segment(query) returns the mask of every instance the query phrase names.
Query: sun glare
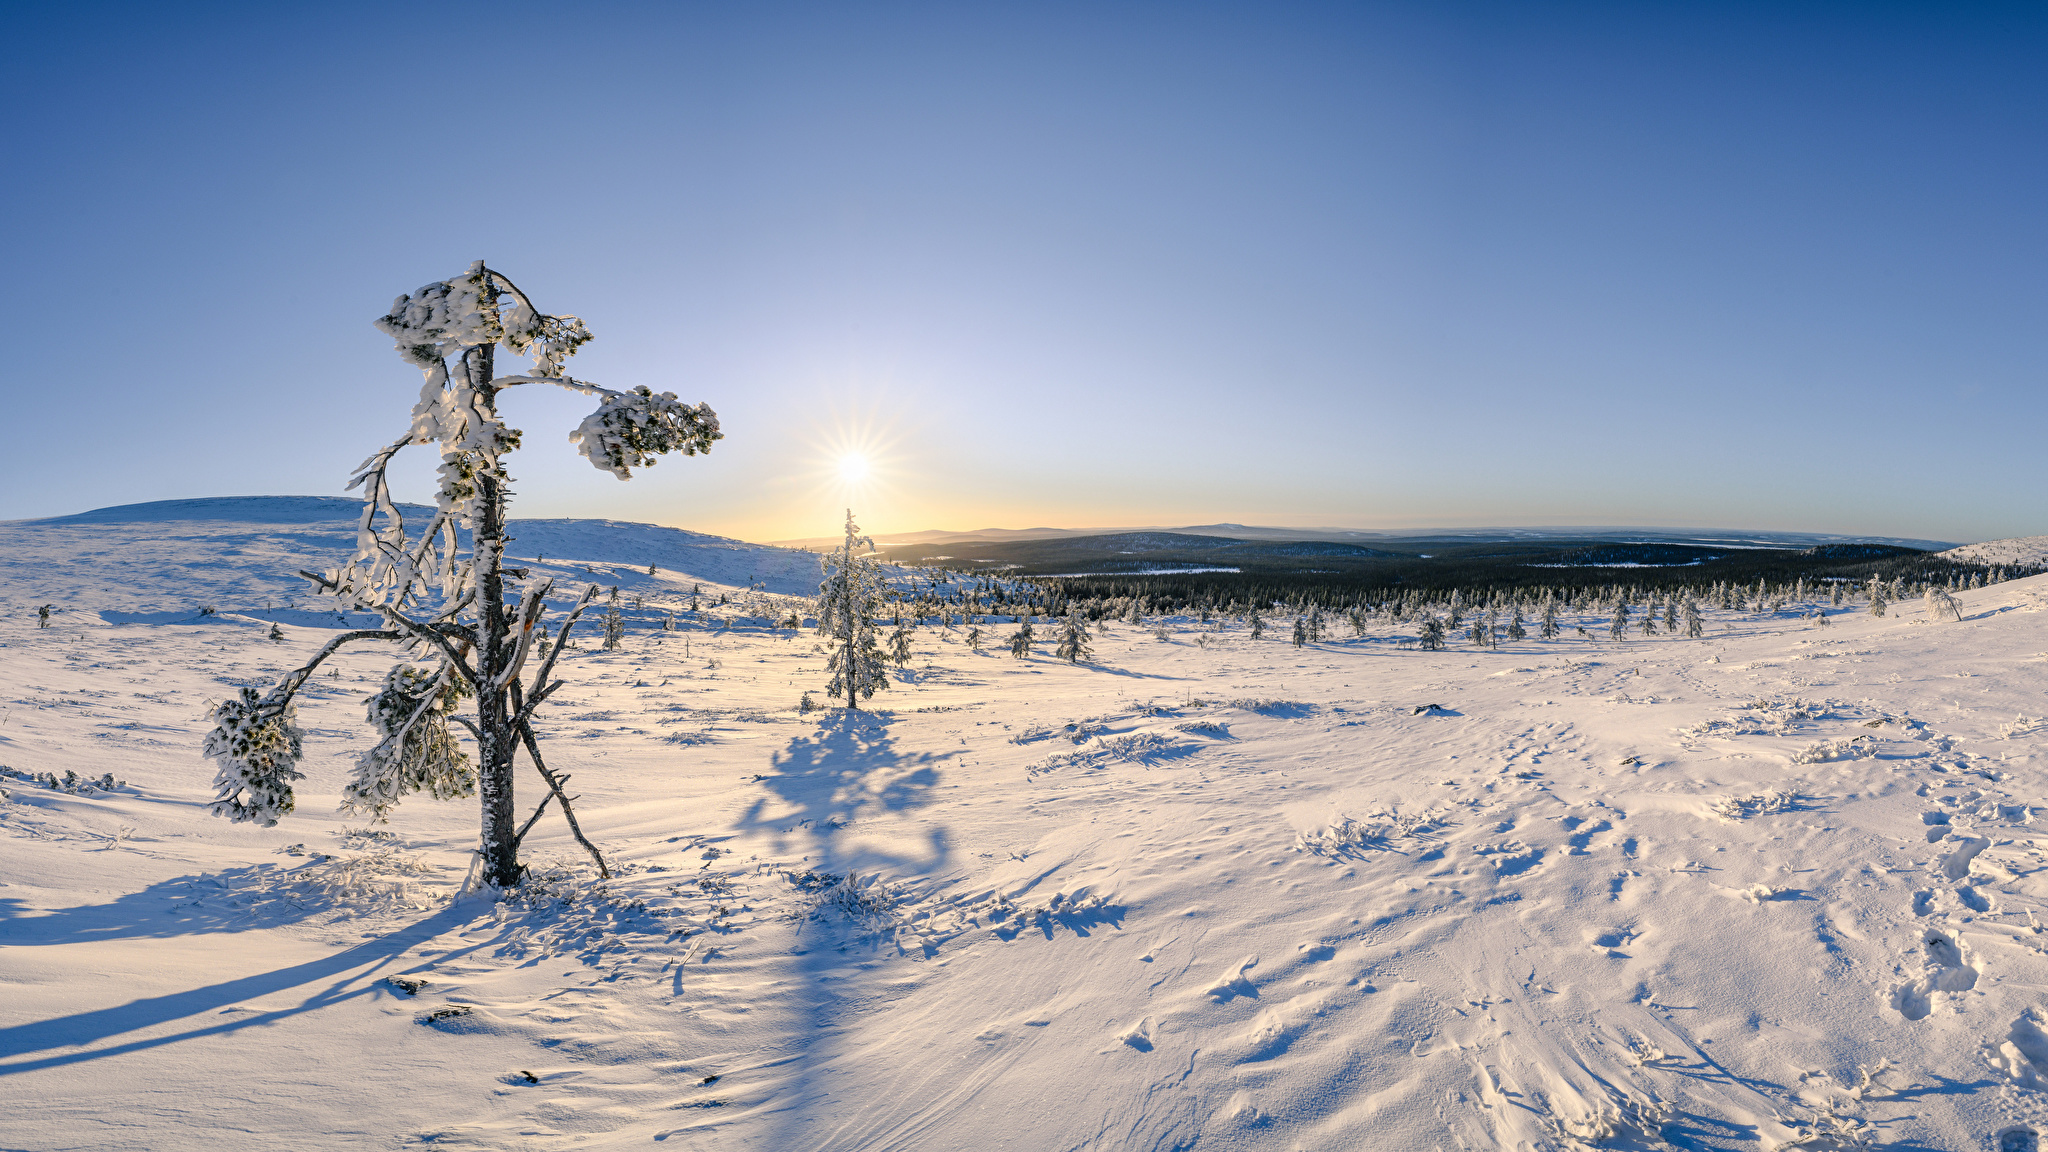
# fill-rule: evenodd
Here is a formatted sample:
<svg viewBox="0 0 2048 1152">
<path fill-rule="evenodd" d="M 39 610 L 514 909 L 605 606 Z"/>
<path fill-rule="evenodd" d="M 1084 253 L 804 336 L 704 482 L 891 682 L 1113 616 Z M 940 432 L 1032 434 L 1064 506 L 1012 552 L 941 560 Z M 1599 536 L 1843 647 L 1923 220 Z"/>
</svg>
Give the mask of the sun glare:
<svg viewBox="0 0 2048 1152">
<path fill-rule="evenodd" d="M 841 480 L 847 483 L 857 483 L 867 478 L 870 470 L 867 458 L 859 454 L 847 454 L 840 457 L 838 464 L 838 474 Z"/>
</svg>

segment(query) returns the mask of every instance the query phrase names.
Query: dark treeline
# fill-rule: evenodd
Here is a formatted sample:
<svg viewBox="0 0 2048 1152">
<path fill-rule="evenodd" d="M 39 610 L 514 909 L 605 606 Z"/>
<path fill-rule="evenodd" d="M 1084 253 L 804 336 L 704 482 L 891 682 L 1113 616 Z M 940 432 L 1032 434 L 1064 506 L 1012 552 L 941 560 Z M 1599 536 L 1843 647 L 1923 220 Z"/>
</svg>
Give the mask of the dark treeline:
<svg viewBox="0 0 2048 1152">
<path fill-rule="evenodd" d="M 1336 572 L 1281 570 L 1129 576 L 1108 574 L 1052 579 L 1027 579 L 1054 594 L 1084 600 L 1143 598 L 1155 604 L 1182 606 L 1237 603 L 1313 604 L 1328 608 L 1380 602 L 1408 594 L 1440 595 L 1458 591 L 1468 597 L 1516 592 L 1526 597 L 1630 587 L 1648 592 L 1706 588 L 1719 584 L 1772 586 L 1840 582 L 1861 586 L 1877 579 L 1919 586 L 1931 583 L 1947 586 L 2034 574 L 2035 568 L 2005 568 L 1994 575 L 1990 566 L 1954 562 L 1926 552 L 1887 548 L 1878 556 L 1816 555 L 1830 550 L 1747 550 L 1714 562 L 1657 567 L 1533 566 L 1520 559 L 1449 557 L 1378 562 L 1370 568 Z"/>
</svg>

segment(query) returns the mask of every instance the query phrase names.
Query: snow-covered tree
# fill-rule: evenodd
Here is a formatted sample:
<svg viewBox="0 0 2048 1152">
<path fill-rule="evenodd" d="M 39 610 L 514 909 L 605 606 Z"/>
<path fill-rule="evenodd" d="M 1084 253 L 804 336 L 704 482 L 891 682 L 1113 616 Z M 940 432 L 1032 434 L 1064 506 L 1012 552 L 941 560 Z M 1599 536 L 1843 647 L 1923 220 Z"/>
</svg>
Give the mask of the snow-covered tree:
<svg viewBox="0 0 2048 1152">
<path fill-rule="evenodd" d="M 1425 617 L 1419 624 L 1418 646 L 1427 651 L 1442 651 L 1445 647 L 1446 628 L 1442 620 L 1432 614 Z"/>
<path fill-rule="evenodd" d="M 844 541 L 840 550 L 824 559 L 825 575 L 820 587 L 818 610 L 818 630 L 832 647 L 827 669 L 832 674 L 826 690 L 828 696 L 844 696 L 848 708 L 858 708 L 858 700 L 871 698 L 876 690 L 889 687 L 884 657 L 877 635 L 876 622 L 884 592 L 880 565 L 873 555 L 873 541 L 862 536 L 850 508 L 846 516 Z"/>
<path fill-rule="evenodd" d="M 1513 612 L 1511 620 L 1506 630 L 1506 635 L 1510 640 L 1518 642 L 1526 639 L 1527 633 L 1521 608 L 1517 606 Z"/>
<path fill-rule="evenodd" d="M 1292 625 L 1292 645 L 1298 648 L 1303 647 L 1307 639 L 1307 628 L 1306 619 L 1302 616 L 1297 615 L 1294 619 Z"/>
<path fill-rule="evenodd" d="M 596 593 L 594 585 L 567 610 L 551 646 L 536 646 L 554 584 L 503 564 L 510 479 L 504 460 L 522 438 L 497 412 L 500 393 L 523 384 L 549 384 L 599 398 L 597 408 L 568 438 L 593 465 L 622 479 L 666 453 L 698 454 L 721 438 L 715 412 L 642 387 L 619 393 L 565 376 L 561 366 L 591 335 L 579 318 L 541 314 L 509 279 L 478 261 L 463 275 L 400 297 L 375 325 L 395 341 L 400 357 L 424 372 L 425 382 L 405 433 L 361 464 L 348 486 L 365 492 L 355 556 L 342 566 L 321 574 L 303 573 L 339 609 L 378 613 L 385 627 L 344 633 L 261 697 L 251 689 L 217 707 L 204 750 L 218 765 L 214 814 L 269 825 L 292 809 L 300 746 L 293 719 L 295 695 L 317 666 L 345 644 L 368 639 L 397 642 L 408 661 L 423 654 L 437 662 L 420 703 L 421 718 L 362 757 L 344 791 L 380 813 L 414 788 L 451 793 L 450 759 L 435 737 L 412 735 L 441 705 L 447 685 L 460 682 L 474 703 L 474 718 L 457 717 L 475 740 L 483 822 L 480 847 L 487 881 L 506 888 L 521 882 L 512 769 L 516 750 L 523 745 L 551 791 L 576 830 L 561 778 L 545 769 L 530 725 L 534 712 L 562 683 L 551 676 L 574 624 Z M 387 475 L 393 458 L 408 445 L 437 445 L 440 457 L 434 513 L 416 535 L 404 523 Z M 498 377 L 494 357 L 498 348 L 533 358 L 531 371 Z M 419 683 L 387 684 L 410 694 Z"/>
<path fill-rule="evenodd" d="M 1021 625 L 1019 629 L 1009 640 L 1011 654 L 1018 659 L 1023 659 L 1031 655 L 1035 637 L 1032 623 L 1027 619 Z"/>
<path fill-rule="evenodd" d="M 1882 617 L 1886 615 L 1888 603 L 1885 581 L 1881 578 L 1871 580 L 1869 611 L 1873 616 Z"/>
<path fill-rule="evenodd" d="M 1949 616 L 1960 623 L 1963 617 L 1960 602 L 1946 590 L 1930 584 L 1924 595 L 1924 599 L 1927 615 L 1930 620 L 1938 620 L 1945 616 Z"/>
<path fill-rule="evenodd" d="M 1683 606 L 1683 615 L 1685 634 L 1690 638 L 1700 638 L 1703 633 L 1703 622 L 1697 605 L 1688 594 Z"/>
<path fill-rule="evenodd" d="M 624 623 L 619 607 L 619 592 L 617 587 L 613 587 L 602 618 L 603 632 L 603 649 L 608 650 L 615 650 L 619 648 L 624 635 Z"/>
<path fill-rule="evenodd" d="M 1079 608 L 1071 606 L 1063 623 L 1062 630 L 1055 651 L 1055 656 L 1072 664 L 1089 657 L 1091 651 L 1088 642 L 1088 630 Z"/>
<path fill-rule="evenodd" d="M 1559 633 L 1558 606 L 1554 598 L 1546 595 L 1541 606 L 1539 633 L 1544 640 L 1554 639 Z"/>
<path fill-rule="evenodd" d="M 1266 626 L 1257 608 L 1253 606 L 1250 610 L 1247 620 L 1251 639 L 1256 641 L 1262 638 Z"/>
<path fill-rule="evenodd" d="M 1626 639 L 1626 635 L 1629 624 L 1629 610 L 1626 602 L 1618 602 L 1609 625 L 1610 638 L 1617 641 Z"/>
<path fill-rule="evenodd" d="M 969 629 L 966 640 L 971 650 L 977 652 L 981 651 L 983 639 L 980 627 L 976 626 Z"/>
<path fill-rule="evenodd" d="M 889 637 L 889 658 L 900 668 L 908 665 L 913 656 L 911 644 L 911 626 L 899 621 Z"/>
</svg>

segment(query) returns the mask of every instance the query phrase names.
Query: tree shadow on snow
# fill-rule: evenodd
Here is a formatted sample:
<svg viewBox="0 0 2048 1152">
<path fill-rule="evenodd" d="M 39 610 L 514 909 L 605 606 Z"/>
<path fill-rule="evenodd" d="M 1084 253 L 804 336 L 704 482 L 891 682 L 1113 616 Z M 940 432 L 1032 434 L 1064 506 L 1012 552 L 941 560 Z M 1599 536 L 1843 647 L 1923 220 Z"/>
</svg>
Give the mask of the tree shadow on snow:
<svg viewBox="0 0 2048 1152">
<path fill-rule="evenodd" d="M 385 973 L 413 947 L 472 919 L 476 910 L 455 905 L 383 935 L 319 959 L 104 1008 L 0 1028 L 0 1076 L 85 1062 L 266 1025 L 352 999 L 399 994 L 381 982 L 381 976 L 428 969 L 460 953 L 445 954 Z M 52 1050 L 74 1048 L 207 1013 L 185 1030 L 140 1038 L 86 1051 L 69 1051 L 28 1059 L 16 1058 Z M 241 1008 L 240 1003 L 326 980 L 291 1006 L 268 1009 Z"/>
<path fill-rule="evenodd" d="M 338 899 L 295 890 L 294 881 L 299 870 L 327 858 L 317 854 L 302 864 L 263 863 L 171 878 L 105 903 L 47 910 L 33 908 L 20 898 L 0 897 L 0 947 L 34 947 L 138 938 L 169 938 L 284 926 L 346 909 Z"/>
<path fill-rule="evenodd" d="M 792 811 L 770 816 L 768 800 L 756 800 L 735 820 L 735 830 L 770 833 L 779 849 L 788 850 L 792 838 L 803 832 L 815 837 L 832 834 L 870 813 L 911 811 L 928 803 L 939 778 L 937 767 L 959 756 L 958 752 L 904 752 L 897 748 L 889 731 L 887 714 L 841 709 L 822 718 L 810 734 L 793 737 L 771 759 L 773 771 L 757 781 Z M 894 861 L 929 868 L 942 862 L 947 853 L 942 830 L 929 832 L 929 854 L 921 860 L 901 855 Z M 828 839 L 824 864 L 833 862 Z M 862 852 L 873 864 L 874 851 Z"/>
</svg>

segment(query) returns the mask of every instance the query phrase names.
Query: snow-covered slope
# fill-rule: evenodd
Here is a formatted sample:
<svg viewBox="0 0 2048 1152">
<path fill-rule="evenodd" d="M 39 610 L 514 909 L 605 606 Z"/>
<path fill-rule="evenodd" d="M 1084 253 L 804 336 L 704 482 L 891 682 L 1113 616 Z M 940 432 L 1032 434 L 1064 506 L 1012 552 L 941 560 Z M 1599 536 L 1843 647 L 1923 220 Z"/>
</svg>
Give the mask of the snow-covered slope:
<svg viewBox="0 0 2048 1152">
<path fill-rule="evenodd" d="M 0 781 L 0 1072 L 11 1090 L 0 1145 L 24 1149 L 641 1148 L 802 1152 L 885 1149 L 2017 1148 L 2048 1123 L 2048 844 L 2042 839 L 2048 576 L 1961 592 L 1965 620 L 1934 624 L 1912 603 L 1883 618 L 1712 615 L 1709 639 L 1561 640 L 1431 654 L 1372 635 L 1297 648 L 1183 620 L 1109 627 L 1089 665 L 971 651 L 960 630 L 920 629 L 913 666 L 865 713 L 795 711 L 825 677 L 811 637 L 691 620 L 679 634 L 633 630 L 622 652 L 579 651 L 543 726 L 551 766 L 574 772 L 583 824 L 623 873 L 600 884 L 550 813 L 526 847 L 543 872 L 518 904 L 455 899 L 475 836 L 475 802 L 408 801 L 385 830 L 331 815 L 385 652 L 354 651 L 302 698 L 308 753 L 299 813 L 266 830 L 205 816 L 210 769 L 196 754 L 206 701 L 289 668 L 329 633 L 222 616 L 170 627 L 69 612 L 47 631 L 16 611 L 0 621 L 0 762 L 17 774 L 121 778 L 114 791 Z M 223 538 L 182 528 L 148 567 L 124 569 L 137 605 L 194 594 Z M 43 536 L 49 579 L 83 581 L 94 555 L 68 560 Z"/>
<path fill-rule="evenodd" d="M 1968 562 L 1996 565 L 2048 565 L 2048 536 L 2033 536 L 1998 540 L 1960 546 L 1939 554 L 1945 557 Z"/>
<path fill-rule="evenodd" d="M 353 552 L 360 500 L 328 497 L 234 497 L 140 503 L 43 520 L 0 522 L 0 581 L 7 611 L 49 602 L 74 611 L 191 615 L 199 608 L 261 614 L 290 605 L 312 606 L 298 569 L 321 570 L 339 564 Z M 631 595 L 689 590 L 696 583 L 717 594 L 759 583 L 767 593 L 814 595 L 820 572 L 816 555 L 655 525 L 605 520 L 514 519 L 510 525 L 514 561 L 556 577 L 564 588 L 593 580 Z M 403 506 L 410 522 L 423 526 L 432 511 L 421 506 Z"/>
</svg>

